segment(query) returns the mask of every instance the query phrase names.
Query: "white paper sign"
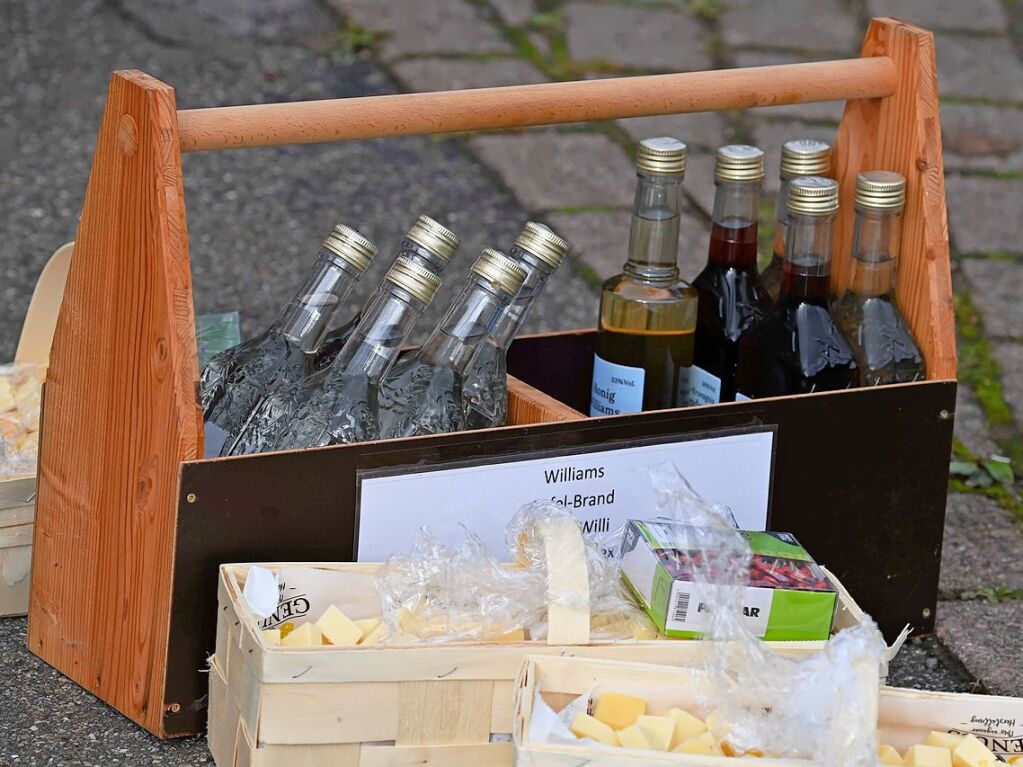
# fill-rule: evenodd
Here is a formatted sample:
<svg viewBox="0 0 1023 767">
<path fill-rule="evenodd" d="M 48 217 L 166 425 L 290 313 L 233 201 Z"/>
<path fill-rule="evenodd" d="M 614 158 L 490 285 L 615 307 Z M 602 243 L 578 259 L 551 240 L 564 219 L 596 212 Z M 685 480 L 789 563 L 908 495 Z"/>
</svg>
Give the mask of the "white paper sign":
<svg viewBox="0 0 1023 767">
<path fill-rule="evenodd" d="M 358 561 L 383 561 L 394 552 L 408 552 L 418 529 L 425 524 L 443 544 L 455 545 L 464 539 L 463 526 L 481 536 L 492 552 L 500 555 L 508 550 L 504 540 L 506 523 L 522 505 L 543 498 L 560 503 L 582 521 L 586 532 L 597 534 L 613 532 L 631 518 L 647 518 L 655 515 L 655 501 L 648 468 L 664 462 L 672 462 L 707 501 L 729 506 L 741 530 L 764 530 L 767 524 L 774 432 L 763 431 L 475 466 L 365 478 L 361 482 Z"/>
</svg>

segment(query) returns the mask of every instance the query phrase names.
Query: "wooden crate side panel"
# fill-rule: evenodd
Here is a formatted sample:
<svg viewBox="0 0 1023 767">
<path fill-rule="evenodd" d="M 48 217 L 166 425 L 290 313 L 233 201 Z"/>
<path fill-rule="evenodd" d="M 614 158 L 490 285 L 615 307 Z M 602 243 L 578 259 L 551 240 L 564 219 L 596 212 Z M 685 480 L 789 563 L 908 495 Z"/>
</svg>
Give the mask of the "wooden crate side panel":
<svg viewBox="0 0 1023 767">
<path fill-rule="evenodd" d="M 400 683 L 352 683 L 323 684 L 265 684 L 261 686 L 258 727 L 256 731 L 251 719 L 245 718 L 250 731 L 257 735 L 260 744 L 338 744 L 396 740 L 399 730 L 399 714 L 401 707 Z"/>
<path fill-rule="evenodd" d="M 853 200 L 857 173 L 874 169 L 896 170 L 907 178 L 907 188 L 898 272 L 897 299 L 927 360 L 927 374 L 930 379 L 955 379 L 957 360 L 955 342 L 954 317 L 934 41 L 931 32 L 893 19 L 874 19 L 870 25 L 860 54 L 865 57 L 888 56 L 895 62 L 899 74 L 896 92 L 888 98 L 850 101 L 846 107 L 835 148 L 835 169 L 841 185 L 841 206 L 836 224 L 836 256 L 832 270 L 838 294 L 846 288 L 855 214 Z"/>
<path fill-rule="evenodd" d="M 514 759 L 512 743 L 496 743 L 473 745 L 394 746 L 381 744 L 307 745 L 260 745 L 258 748 L 246 742 L 240 749 L 245 754 L 237 763 L 261 767 L 339 767 L 512 767 Z"/>
<path fill-rule="evenodd" d="M 0 617 L 26 615 L 29 603 L 30 579 L 29 575 L 32 554 L 31 538 L 26 545 L 4 547 L 0 547 Z M 25 527 L 31 528 L 31 524 Z"/>
<path fill-rule="evenodd" d="M 214 662 L 210 664 L 209 679 L 209 707 L 207 740 L 210 751 L 216 764 L 222 767 L 231 767 L 234 763 L 235 750 L 239 728 L 240 711 L 229 695 L 227 679 L 218 664 Z"/>
<path fill-rule="evenodd" d="M 397 746 L 486 744 L 490 740 L 494 684 L 491 680 L 452 681 L 435 680 L 403 682 L 399 684 Z"/>
<path fill-rule="evenodd" d="M 508 423 L 512 425 L 521 425 L 578 420 L 586 417 L 581 413 L 547 394 L 510 375 L 508 375 Z"/>
</svg>

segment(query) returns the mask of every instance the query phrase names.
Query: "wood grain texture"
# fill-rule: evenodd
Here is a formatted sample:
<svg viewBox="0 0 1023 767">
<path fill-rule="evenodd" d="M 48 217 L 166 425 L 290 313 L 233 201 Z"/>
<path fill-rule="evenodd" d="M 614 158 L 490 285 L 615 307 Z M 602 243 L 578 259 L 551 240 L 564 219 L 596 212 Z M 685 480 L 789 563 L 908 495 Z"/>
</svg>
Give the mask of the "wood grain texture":
<svg viewBox="0 0 1023 767">
<path fill-rule="evenodd" d="M 397 746 L 450 745 L 488 744 L 491 731 L 491 716 L 494 682 L 490 680 L 464 680 L 460 681 L 433 680 L 401 682 L 399 686 Z"/>
<path fill-rule="evenodd" d="M 508 425 L 522 425 L 577 420 L 587 418 L 584 414 L 572 408 L 547 394 L 508 374 Z"/>
<path fill-rule="evenodd" d="M 836 223 L 836 255 L 833 266 L 834 289 L 840 294 L 846 288 L 855 212 L 852 204 L 857 173 L 867 170 L 881 169 L 897 171 L 906 177 L 907 185 L 896 298 L 925 356 L 928 379 L 955 379 L 957 364 L 951 275 L 934 40 L 931 32 L 897 20 L 882 18 L 871 21 L 862 49 L 862 57 L 889 57 L 898 70 L 898 84 L 892 96 L 848 102 L 835 145 L 835 170 L 841 185 L 841 206 Z"/>
<path fill-rule="evenodd" d="M 161 733 L 179 462 L 201 456 L 201 417 L 195 396 L 198 371 L 174 89 L 140 72 L 123 71 L 112 76 L 47 375 L 41 437 L 34 566 L 28 644 L 33 652 L 152 732 Z"/>
<path fill-rule="evenodd" d="M 745 108 L 835 100 L 874 98 L 892 95 L 897 85 L 894 65 L 880 57 L 762 67 L 439 92 L 184 110 L 178 116 L 182 152 L 310 143 L 473 130 L 500 129 L 645 116 Z"/>
</svg>

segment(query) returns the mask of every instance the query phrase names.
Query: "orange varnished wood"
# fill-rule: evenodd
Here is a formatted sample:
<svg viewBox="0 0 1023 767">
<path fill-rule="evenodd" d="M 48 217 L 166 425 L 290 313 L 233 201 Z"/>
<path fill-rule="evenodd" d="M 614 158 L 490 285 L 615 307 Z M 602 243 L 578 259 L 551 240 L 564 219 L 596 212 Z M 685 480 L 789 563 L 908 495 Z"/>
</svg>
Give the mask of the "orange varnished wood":
<svg viewBox="0 0 1023 767">
<path fill-rule="evenodd" d="M 745 108 L 835 100 L 873 98 L 891 95 L 897 86 L 895 66 L 880 57 L 762 67 L 426 93 L 184 110 L 178 116 L 181 148 L 184 152 L 307 143 L 474 130 L 499 129 L 644 116 Z"/>
<path fill-rule="evenodd" d="M 928 379 L 948 379 L 956 377 L 957 362 L 938 94 L 933 34 L 923 29 L 892 19 L 873 19 L 861 50 L 864 57 L 889 57 L 898 69 L 898 84 L 894 94 L 886 98 L 851 101 L 847 104 L 835 148 L 835 169 L 842 188 L 842 203 L 836 227 L 836 256 L 833 267 L 834 288 L 840 293 L 846 287 L 854 217 L 853 201 L 856 175 L 863 170 L 884 169 L 897 171 L 907 178 L 907 193 L 898 270 L 897 299 L 926 358 Z"/>
<path fill-rule="evenodd" d="M 151 731 L 161 732 L 179 462 L 200 456 L 201 418 L 195 396 L 197 359 L 174 89 L 140 72 L 128 71 L 112 75 L 45 386 L 28 645 L 32 651 Z"/>
<path fill-rule="evenodd" d="M 508 424 L 513 425 L 522 425 L 575 420 L 585 418 L 585 415 L 554 398 L 513 376 L 508 375 Z"/>
</svg>

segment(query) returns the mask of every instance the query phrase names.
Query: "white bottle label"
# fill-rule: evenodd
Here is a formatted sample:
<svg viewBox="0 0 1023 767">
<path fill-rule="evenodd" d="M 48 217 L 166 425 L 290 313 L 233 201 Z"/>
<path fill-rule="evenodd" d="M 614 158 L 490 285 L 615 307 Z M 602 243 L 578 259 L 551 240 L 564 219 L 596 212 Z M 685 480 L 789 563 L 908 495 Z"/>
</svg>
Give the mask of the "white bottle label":
<svg viewBox="0 0 1023 767">
<path fill-rule="evenodd" d="M 686 406 L 717 404 L 720 400 L 721 379 L 695 365 L 680 370 L 680 402 Z"/>
<path fill-rule="evenodd" d="M 590 417 L 642 412 L 645 369 L 617 364 L 606 361 L 595 354 L 591 394 Z"/>
</svg>

